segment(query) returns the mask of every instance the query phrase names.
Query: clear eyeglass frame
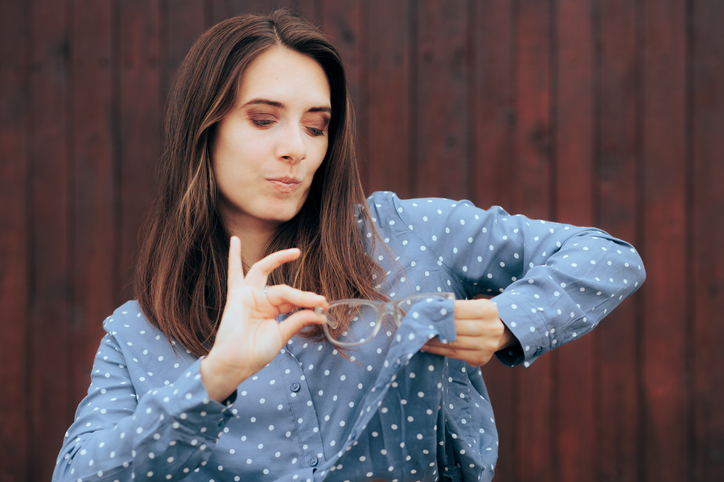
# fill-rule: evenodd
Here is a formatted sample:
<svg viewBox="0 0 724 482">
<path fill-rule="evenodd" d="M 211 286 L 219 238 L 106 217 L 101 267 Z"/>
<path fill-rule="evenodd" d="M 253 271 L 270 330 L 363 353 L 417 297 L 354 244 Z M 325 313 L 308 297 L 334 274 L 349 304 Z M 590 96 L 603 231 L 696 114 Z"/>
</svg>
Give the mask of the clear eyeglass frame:
<svg viewBox="0 0 724 482">
<path fill-rule="evenodd" d="M 314 311 L 318 314 L 325 316 L 326 322 L 323 327 L 326 337 L 332 344 L 342 347 L 350 347 L 359 346 L 370 341 L 377 335 L 387 316 L 391 317 L 395 324 L 399 327 L 407 311 L 415 304 L 428 300 L 455 300 L 455 293 L 445 292 L 438 293 L 427 293 L 417 294 L 393 301 L 381 301 L 354 299 L 344 299 L 330 302 L 328 308 L 317 307 Z M 372 310 L 376 316 L 375 320 L 364 327 L 365 335 L 356 339 L 350 335 L 351 341 L 343 341 L 336 339 L 331 331 L 337 329 L 339 325 L 333 313 L 337 311 L 343 311 L 347 317 L 351 312 L 360 312 L 365 309 Z M 341 336 L 348 336 L 348 329 L 343 332 Z"/>
</svg>

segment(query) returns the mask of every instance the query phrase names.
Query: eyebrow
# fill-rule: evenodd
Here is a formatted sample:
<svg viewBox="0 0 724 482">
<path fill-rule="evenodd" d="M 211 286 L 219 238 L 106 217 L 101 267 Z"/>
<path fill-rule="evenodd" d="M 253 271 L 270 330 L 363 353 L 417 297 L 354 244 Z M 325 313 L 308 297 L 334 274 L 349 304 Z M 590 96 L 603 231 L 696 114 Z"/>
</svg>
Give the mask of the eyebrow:
<svg viewBox="0 0 724 482">
<path fill-rule="evenodd" d="M 251 105 L 267 105 L 279 108 L 283 108 L 285 107 L 283 103 L 276 101 L 268 100 L 270 99 L 257 98 L 246 103 L 241 107 L 245 107 Z M 321 106 L 317 107 L 313 107 L 307 110 L 307 112 L 323 112 L 331 114 L 331 108 L 326 106 Z"/>
</svg>

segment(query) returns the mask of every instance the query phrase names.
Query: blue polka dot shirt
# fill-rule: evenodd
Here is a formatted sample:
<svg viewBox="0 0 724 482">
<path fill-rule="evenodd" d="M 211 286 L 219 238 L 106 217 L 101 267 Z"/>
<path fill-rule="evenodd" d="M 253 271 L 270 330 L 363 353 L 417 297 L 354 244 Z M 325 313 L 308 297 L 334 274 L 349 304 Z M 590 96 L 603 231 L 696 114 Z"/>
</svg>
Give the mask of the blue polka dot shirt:
<svg viewBox="0 0 724 482">
<path fill-rule="evenodd" d="M 249 480 L 316 481 L 384 480 L 389 481 L 492 480 L 499 447 L 493 412 L 480 369 L 457 360 L 419 351 L 433 336 L 444 342 L 455 340 L 453 301 L 433 297 L 412 306 L 396 330 L 385 325 L 374 339 L 341 355 L 333 344 L 294 337 L 269 365 L 242 383 L 224 404 L 209 399 L 199 373 L 200 360 L 172 343 L 146 320 L 136 302 L 127 302 L 103 322 L 106 332 L 96 356 L 87 397 L 81 402 L 57 460 L 53 481 L 179 480 L 208 482 Z M 528 366 L 544 353 L 591 331 L 604 316 L 641 285 L 645 277 L 641 259 L 633 247 L 599 230 L 541 221 L 507 213 L 497 206 L 485 211 L 466 201 L 439 199 L 400 200 L 392 193 L 373 193 L 367 205 L 382 244 L 375 247 L 370 230 L 360 222 L 361 233 L 368 241 L 368 252 L 385 271 L 376 288 L 393 300 L 420 293 L 453 293 L 458 300 L 484 294 L 493 297 L 503 321 L 519 341 L 496 355 L 503 364 Z"/>
</svg>

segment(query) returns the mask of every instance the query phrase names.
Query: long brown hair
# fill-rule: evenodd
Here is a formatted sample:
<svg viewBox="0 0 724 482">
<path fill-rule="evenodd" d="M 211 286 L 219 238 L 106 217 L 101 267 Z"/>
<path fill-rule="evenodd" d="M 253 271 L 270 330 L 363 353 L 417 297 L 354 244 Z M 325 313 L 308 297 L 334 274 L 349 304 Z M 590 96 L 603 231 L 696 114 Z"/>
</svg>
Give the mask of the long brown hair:
<svg viewBox="0 0 724 482">
<path fill-rule="evenodd" d="M 211 166 L 211 148 L 217 125 L 235 104 L 243 72 L 254 59 L 271 47 L 280 45 L 315 59 L 325 71 L 330 85 L 332 112 L 327 153 L 313 180 L 307 200 L 297 215 L 282 225 L 267 247 L 267 253 L 290 247 L 300 247 L 303 256 L 272 273 L 268 284 L 285 283 L 300 289 L 323 294 L 329 299 L 354 298 L 383 299 L 374 286 L 373 276 L 381 270 L 367 254 L 360 226 L 354 216 L 356 207 L 366 204 L 357 168 L 354 145 L 354 120 L 341 59 L 336 49 L 322 33 L 309 23 L 287 10 L 278 10 L 267 16 L 246 15 L 225 20 L 211 28 L 198 39 L 180 66 L 168 99 L 165 127 L 165 148 L 159 164 L 157 193 L 145 226 L 135 281 L 135 294 L 146 317 L 167 336 L 196 356 L 206 355 L 213 341 L 226 301 L 229 236 L 217 210 L 218 193 Z M 375 230 L 366 209 L 360 209 L 362 227 Z M 306 336 L 321 338 L 321 330 L 316 326 Z"/>
</svg>

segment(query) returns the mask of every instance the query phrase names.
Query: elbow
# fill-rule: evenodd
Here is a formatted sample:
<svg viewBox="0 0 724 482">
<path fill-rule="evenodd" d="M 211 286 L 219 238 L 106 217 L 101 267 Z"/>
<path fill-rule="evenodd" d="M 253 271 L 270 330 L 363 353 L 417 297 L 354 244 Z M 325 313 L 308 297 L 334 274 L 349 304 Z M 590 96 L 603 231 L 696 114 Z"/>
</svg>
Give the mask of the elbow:
<svg viewBox="0 0 724 482">
<path fill-rule="evenodd" d="M 637 290 L 643 284 L 646 279 L 646 272 L 643 260 L 638 251 L 634 248 L 630 246 L 630 251 L 632 255 L 631 261 L 629 262 L 632 269 L 634 282 L 634 288 L 632 292 Z"/>
</svg>

